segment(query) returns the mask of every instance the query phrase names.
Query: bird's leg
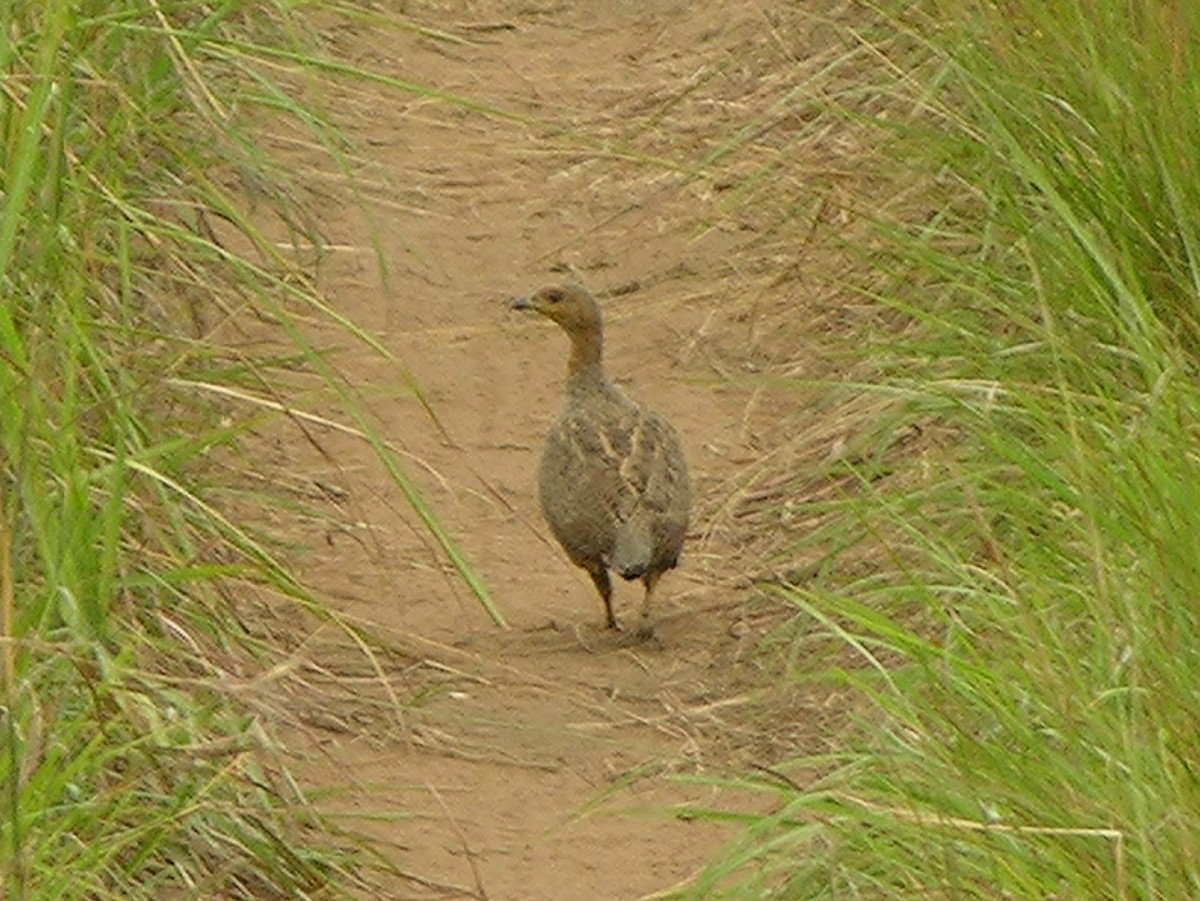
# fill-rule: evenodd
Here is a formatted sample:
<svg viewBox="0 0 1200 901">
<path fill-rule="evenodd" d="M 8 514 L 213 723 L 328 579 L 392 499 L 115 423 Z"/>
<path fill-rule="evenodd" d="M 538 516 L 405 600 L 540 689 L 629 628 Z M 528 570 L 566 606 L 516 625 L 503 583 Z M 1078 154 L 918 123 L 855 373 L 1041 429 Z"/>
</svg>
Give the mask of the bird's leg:
<svg viewBox="0 0 1200 901">
<path fill-rule="evenodd" d="M 651 570 L 643 577 L 642 581 L 645 587 L 645 593 L 641 613 L 641 621 L 636 634 L 639 639 L 649 639 L 654 637 L 654 629 L 651 620 L 651 606 L 653 594 L 661 573 Z"/>
<path fill-rule="evenodd" d="M 601 566 L 594 570 L 588 571 L 604 603 L 608 627 L 615 630 L 619 630 L 620 626 L 613 612 L 612 599 L 612 585 L 606 568 Z"/>
</svg>

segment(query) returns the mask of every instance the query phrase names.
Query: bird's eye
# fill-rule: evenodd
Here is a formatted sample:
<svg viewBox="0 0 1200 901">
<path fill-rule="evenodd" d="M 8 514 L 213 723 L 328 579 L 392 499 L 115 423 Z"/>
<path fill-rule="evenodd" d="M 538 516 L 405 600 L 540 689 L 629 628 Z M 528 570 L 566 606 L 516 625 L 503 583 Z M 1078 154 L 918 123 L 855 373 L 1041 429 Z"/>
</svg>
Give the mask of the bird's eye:
<svg viewBox="0 0 1200 901">
<path fill-rule="evenodd" d="M 560 290 L 554 289 L 545 292 L 545 299 L 551 303 L 559 303 L 563 298 L 563 294 Z"/>
</svg>

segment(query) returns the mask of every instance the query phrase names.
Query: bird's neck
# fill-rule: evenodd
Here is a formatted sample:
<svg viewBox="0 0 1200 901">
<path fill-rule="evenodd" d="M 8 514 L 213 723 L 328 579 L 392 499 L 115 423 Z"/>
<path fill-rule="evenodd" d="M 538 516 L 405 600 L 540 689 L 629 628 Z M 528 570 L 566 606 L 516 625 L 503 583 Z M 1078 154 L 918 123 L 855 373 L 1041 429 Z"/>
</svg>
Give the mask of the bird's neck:
<svg viewBox="0 0 1200 901">
<path fill-rule="evenodd" d="M 568 381 L 571 386 L 583 386 L 607 382 L 603 368 L 603 338 L 599 326 L 576 331 L 571 336 L 571 351 L 568 363 Z"/>
</svg>

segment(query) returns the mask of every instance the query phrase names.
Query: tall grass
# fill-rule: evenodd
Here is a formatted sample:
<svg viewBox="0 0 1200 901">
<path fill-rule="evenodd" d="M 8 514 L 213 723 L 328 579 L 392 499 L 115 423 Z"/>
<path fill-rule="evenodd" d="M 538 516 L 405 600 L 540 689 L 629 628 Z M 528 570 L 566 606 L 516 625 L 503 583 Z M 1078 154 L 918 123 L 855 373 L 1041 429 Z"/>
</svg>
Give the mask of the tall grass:
<svg viewBox="0 0 1200 901">
<path fill-rule="evenodd" d="M 0 896 L 8 898 L 301 898 L 324 892 L 343 862 L 328 850 L 312 849 L 323 825 L 309 814 L 286 774 L 270 763 L 269 742 L 245 698 L 272 679 L 276 653 L 252 637 L 228 598 L 261 589 L 326 616 L 252 532 L 222 512 L 204 460 L 271 407 L 231 408 L 219 401 L 271 380 L 268 362 L 225 356 L 203 325 L 267 313 L 293 335 L 296 361 L 332 376 L 287 313 L 294 305 L 329 313 L 243 213 L 251 189 L 302 241 L 308 225 L 290 202 L 285 181 L 254 144 L 248 116 L 289 115 L 320 127 L 261 62 L 286 53 L 290 66 L 321 71 L 323 64 L 297 41 L 303 30 L 284 4 L 231 2 L 214 5 L 155 0 L 116 4 L 40 1 L 8 3 L 0 14 L 0 741 Z M 363 431 L 485 603 L 486 594 L 377 434 Z"/>
<path fill-rule="evenodd" d="M 862 713 L 843 755 L 795 762 L 816 780 L 763 779 L 757 786 L 777 797 L 777 813 L 754 822 L 744 841 L 697 882 L 696 897 L 877 898 L 1186 898 L 1200 896 L 1200 703 L 1200 555 L 1200 394 L 1197 335 L 1200 309 L 1200 117 L 1200 5 L 1183 2 L 1018 1 L 1001 4 L 948 0 L 913 4 L 893 16 L 895 41 L 875 48 L 897 74 L 889 95 L 911 115 L 880 123 L 908 186 L 922 184 L 922 214 L 887 226 L 877 265 L 892 278 L 883 298 L 918 324 L 879 359 L 882 389 L 911 397 L 910 411 L 954 438 L 946 451 L 933 446 L 908 478 L 862 482 L 844 508 L 879 545 L 873 572 L 823 590 L 796 583 L 775 590 L 798 609 L 798 628 L 843 644 L 843 664 L 824 675 L 858 690 Z"/>
</svg>

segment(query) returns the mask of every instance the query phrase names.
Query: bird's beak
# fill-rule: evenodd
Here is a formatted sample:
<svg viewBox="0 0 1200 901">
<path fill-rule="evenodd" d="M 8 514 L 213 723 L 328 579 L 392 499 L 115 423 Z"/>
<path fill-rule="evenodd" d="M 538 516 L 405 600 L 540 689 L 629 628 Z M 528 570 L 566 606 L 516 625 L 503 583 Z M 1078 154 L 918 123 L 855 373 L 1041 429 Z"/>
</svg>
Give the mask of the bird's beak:
<svg viewBox="0 0 1200 901">
<path fill-rule="evenodd" d="M 536 307 L 531 297 L 526 296 L 522 296 L 514 299 L 511 304 L 511 308 L 515 310 L 536 310 Z"/>
</svg>

